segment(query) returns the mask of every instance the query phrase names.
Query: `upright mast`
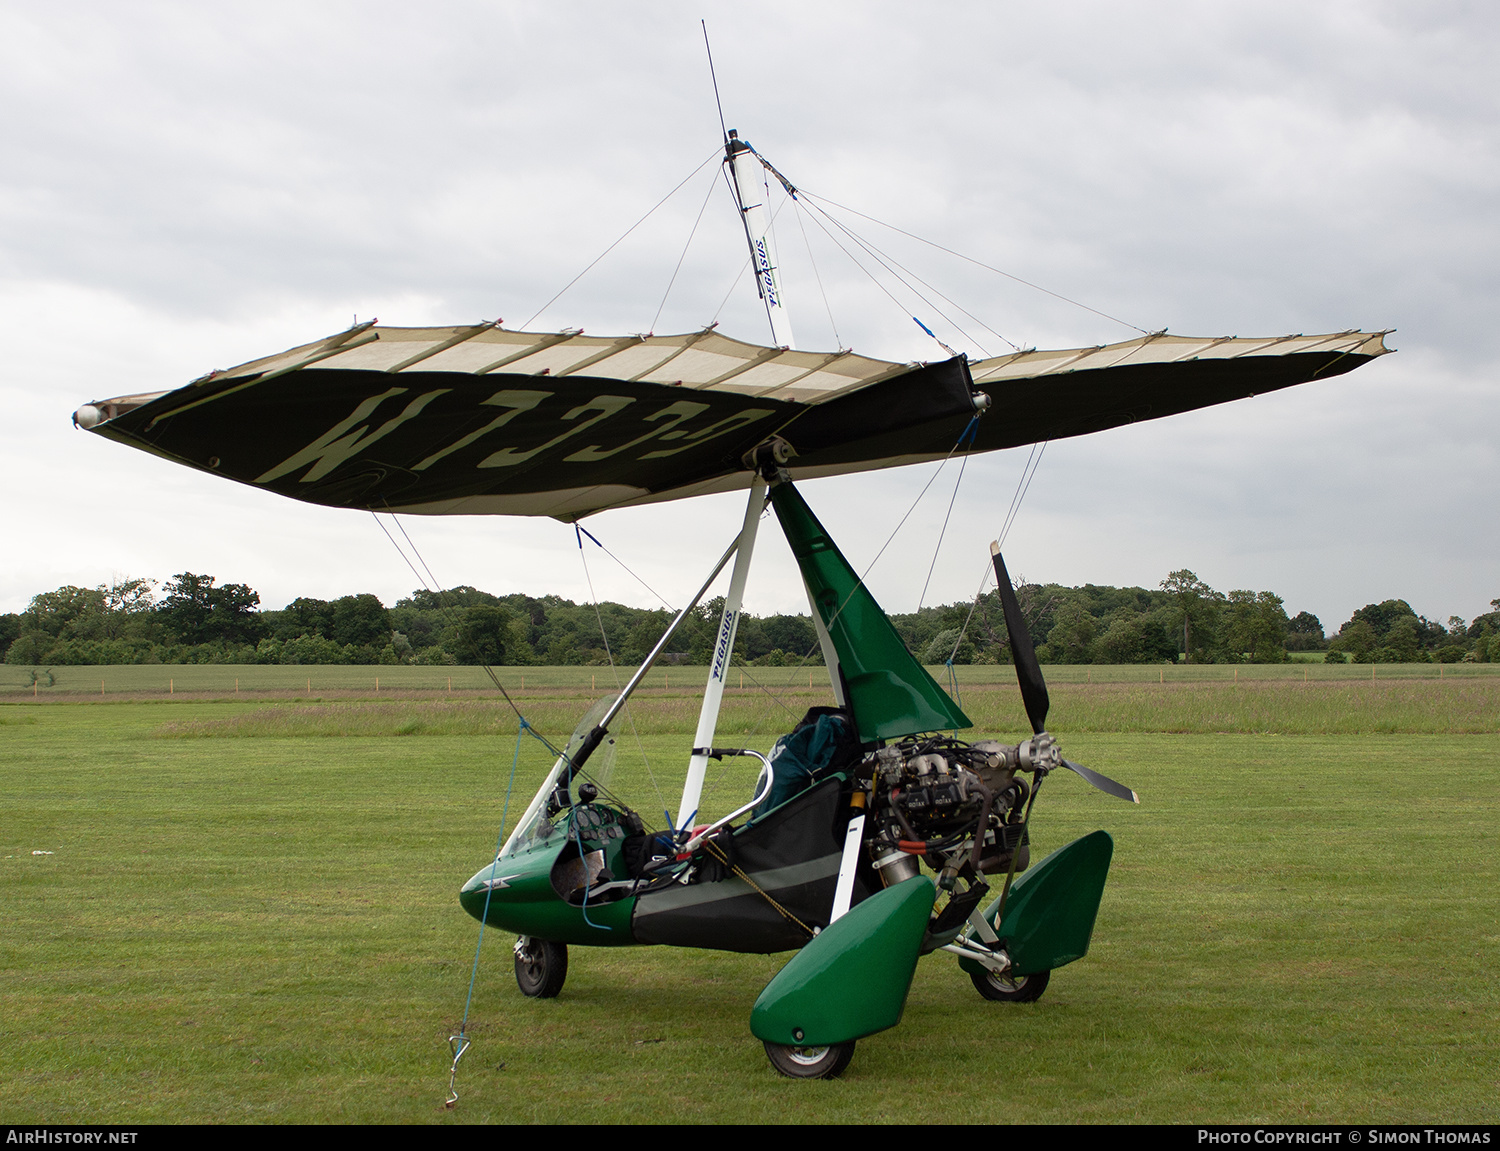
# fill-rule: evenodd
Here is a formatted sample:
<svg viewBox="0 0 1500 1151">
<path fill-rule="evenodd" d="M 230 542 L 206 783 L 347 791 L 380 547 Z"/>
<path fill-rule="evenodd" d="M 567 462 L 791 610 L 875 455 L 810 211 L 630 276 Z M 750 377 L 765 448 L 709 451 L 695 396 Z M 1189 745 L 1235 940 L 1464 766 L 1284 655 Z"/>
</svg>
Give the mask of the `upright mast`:
<svg viewBox="0 0 1500 1151">
<path fill-rule="evenodd" d="M 759 521 L 767 500 L 767 482 L 758 474 L 752 482 L 729 589 L 718 628 L 709 676 L 677 819 L 678 827 L 688 827 L 699 811 L 701 793 L 729 667 Z M 770 231 L 771 217 L 766 205 L 764 172 L 768 167 L 748 143 L 740 140 L 735 130 L 728 130 L 725 139 L 725 164 L 745 231 L 760 296 L 765 305 L 775 345 L 793 349 L 795 341 L 785 304 Z M 819 632 L 836 697 L 843 703 L 836 654 L 813 604 L 812 615 Z M 792 192 L 791 186 L 777 173 L 778 180 Z"/>
<path fill-rule="evenodd" d="M 749 144 L 739 139 L 736 130 L 729 130 L 725 141 L 726 164 L 744 227 L 756 276 L 758 292 L 765 305 L 774 343 L 780 347 L 794 348 L 796 344 L 782 295 L 782 287 L 771 236 L 771 216 L 765 201 L 764 168 L 759 156 Z"/>
<path fill-rule="evenodd" d="M 727 683 L 745 585 L 755 544 L 759 521 L 767 500 L 767 484 L 758 474 L 753 481 L 738 542 L 735 562 L 711 657 L 710 670 L 677 819 L 678 828 L 688 827 L 700 808 L 701 794 L 708 762 L 708 750 L 712 747 L 724 688 Z"/>
</svg>

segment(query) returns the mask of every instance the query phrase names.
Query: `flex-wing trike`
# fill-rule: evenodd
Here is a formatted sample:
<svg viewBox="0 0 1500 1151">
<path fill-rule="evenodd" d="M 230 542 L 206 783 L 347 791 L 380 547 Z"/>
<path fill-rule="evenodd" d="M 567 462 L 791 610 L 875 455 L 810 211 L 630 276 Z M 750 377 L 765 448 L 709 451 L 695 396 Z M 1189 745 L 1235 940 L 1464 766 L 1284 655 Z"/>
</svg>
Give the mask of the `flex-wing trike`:
<svg viewBox="0 0 1500 1151">
<path fill-rule="evenodd" d="M 379 327 L 374 321 L 162 391 L 94 400 L 74 411 L 75 426 L 216 476 L 320 506 L 417 515 L 528 515 L 572 521 L 609 509 L 751 488 L 743 528 L 693 602 L 733 557 L 734 565 L 680 806 L 672 826 L 657 831 L 600 787 L 612 723 L 684 616 L 680 616 L 621 696 L 584 721 L 498 856 L 463 888 L 468 911 L 518 934 L 517 975 L 529 995 L 556 995 L 563 983 L 568 945 L 663 944 L 795 955 L 759 997 L 750 1022 L 780 1071 L 796 1076 L 833 1076 L 847 1064 L 854 1041 L 897 1023 L 918 956 L 941 948 L 953 952 L 987 998 L 1036 999 L 1052 970 L 1086 953 L 1109 863 L 1112 841 L 1100 830 L 1029 867 L 1028 821 L 1041 780 L 1065 767 L 1113 795 L 1134 799 L 1132 791 L 1062 758 L 1045 725 L 1048 695 L 998 549 L 993 559 L 1032 739 L 1012 747 L 957 739 L 971 721 L 916 662 L 791 483 L 1076 437 L 1340 375 L 1385 354 L 1383 331 L 1212 338 L 1148 332 L 1124 342 L 1058 350 L 1021 349 L 987 358 L 903 363 L 798 347 L 787 318 L 762 167 L 796 201 L 798 191 L 733 132 L 725 132 L 725 160 L 774 342 L 751 345 L 708 328 L 671 335 L 608 336 L 504 329 L 498 321 L 432 328 Z M 813 711 L 762 760 L 763 776 L 739 812 L 704 825 L 695 822 L 710 758 L 759 753 L 715 746 L 715 727 L 757 525 L 769 498 L 802 570 L 836 706 Z"/>
<path fill-rule="evenodd" d="M 1110 864 L 1113 840 L 1097 830 L 1030 866 L 1029 811 L 1047 774 L 1065 766 L 1111 794 L 1136 801 L 1133 791 L 1064 759 L 1044 725 L 1048 702 L 1045 684 L 997 545 L 991 547 L 1022 694 L 1035 735 L 1017 746 L 956 738 L 972 722 L 917 661 L 775 461 L 754 482 L 743 531 L 619 696 L 599 703 L 581 722 L 496 857 L 462 887 L 461 903 L 475 918 L 516 933 L 516 982 L 529 997 L 556 997 L 565 983 L 569 946 L 661 944 L 751 953 L 797 952 L 755 1002 L 749 1025 L 778 1071 L 791 1077 L 835 1077 L 849 1065 L 856 1041 L 898 1024 L 920 955 L 940 950 L 954 954 L 984 998 L 1032 1002 L 1045 991 L 1051 971 L 1086 955 Z M 813 708 L 770 752 L 713 746 L 713 733 L 755 532 L 768 497 L 802 571 L 837 705 Z M 660 651 L 733 554 L 736 561 L 676 827 L 651 831 L 639 814 L 600 789 L 615 747 L 610 727 Z M 707 763 L 730 756 L 760 763 L 760 774 L 746 803 L 716 821 L 695 824 Z"/>
</svg>

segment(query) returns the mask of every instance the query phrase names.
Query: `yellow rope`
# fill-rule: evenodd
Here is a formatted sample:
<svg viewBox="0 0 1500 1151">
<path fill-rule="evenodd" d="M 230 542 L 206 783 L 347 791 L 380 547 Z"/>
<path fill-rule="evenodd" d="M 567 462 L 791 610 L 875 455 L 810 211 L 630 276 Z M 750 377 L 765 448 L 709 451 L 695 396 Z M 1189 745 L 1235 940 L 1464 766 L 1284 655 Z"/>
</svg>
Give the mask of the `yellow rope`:
<svg viewBox="0 0 1500 1151">
<path fill-rule="evenodd" d="M 720 862 L 729 867 L 731 871 L 767 900 L 781 915 L 801 928 L 811 939 L 816 933 L 762 888 L 742 869 L 737 865 L 731 864 L 715 843 L 710 840 L 705 840 L 703 846 Z"/>
</svg>

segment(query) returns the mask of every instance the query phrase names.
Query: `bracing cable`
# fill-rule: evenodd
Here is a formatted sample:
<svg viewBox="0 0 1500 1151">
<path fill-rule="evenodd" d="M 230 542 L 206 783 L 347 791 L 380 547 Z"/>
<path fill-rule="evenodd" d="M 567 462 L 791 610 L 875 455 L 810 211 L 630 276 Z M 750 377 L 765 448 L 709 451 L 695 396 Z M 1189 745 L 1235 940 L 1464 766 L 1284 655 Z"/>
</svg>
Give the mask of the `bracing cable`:
<svg viewBox="0 0 1500 1151">
<path fill-rule="evenodd" d="M 942 523 L 932 559 L 917 606 L 917 611 L 920 612 L 939 556 L 941 547 L 956 499 L 957 495 L 962 483 L 968 457 L 967 452 L 961 460 L 960 470 Z"/>
<path fill-rule="evenodd" d="M 456 626 L 451 607 L 443 590 L 398 518 L 387 503 L 386 510 L 401 532 L 418 561 L 427 572 L 427 577 L 423 576 L 372 509 L 371 516 L 417 577 L 422 587 L 437 596 L 439 608 L 450 626 Z M 484 662 L 480 666 L 522 723 L 555 755 L 562 754 L 551 742 L 529 725 L 519 707 L 500 681 L 492 666 Z"/>
<path fill-rule="evenodd" d="M 636 572 L 597 538 L 585 529 L 581 529 L 602 551 L 652 595 L 656 597 L 668 611 L 675 613 L 678 609 L 652 587 Z"/>
<path fill-rule="evenodd" d="M 889 259 L 862 238 L 826 212 L 814 202 L 809 201 L 811 207 L 847 236 L 908 290 L 957 331 L 987 358 L 989 354 L 986 349 L 938 306 L 918 289 L 891 265 L 895 262 Z M 952 354 L 952 349 L 946 347 L 917 317 L 913 316 L 914 321 L 931 337 Z M 874 276 L 858 262 L 849 250 L 839 243 L 840 248 L 874 281 Z M 838 245 L 837 239 L 824 229 L 825 233 Z M 894 301 L 896 297 L 887 290 L 886 294 Z M 930 291 L 937 292 L 928 285 Z"/>
<path fill-rule="evenodd" d="M 854 589 L 829 619 L 825 626 L 831 626 L 841 613 L 859 587 L 863 586 L 867 577 L 921 501 L 953 456 L 969 436 L 976 426 L 980 413 L 976 413 L 965 427 L 938 467 L 893 529 L 887 539 L 859 577 Z"/>
<path fill-rule="evenodd" d="M 794 209 L 810 264 L 813 270 L 834 336 L 835 346 L 842 349 L 843 344 L 836 325 L 823 281 L 806 232 L 801 204 L 793 197 Z"/>
<path fill-rule="evenodd" d="M 612 676 L 618 693 L 622 688 L 602 616 L 598 598 L 593 585 L 583 545 L 583 536 L 587 537 L 603 550 L 603 545 L 576 521 L 574 525 L 581 560 Z M 629 724 L 657 800 L 664 803 L 664 798 L 656 780 L 634 721 L 632 710 L 627 702 L 624 709 L 625 718 Z"/>
<path fill-rule="evenodd" d="M 677 278 L 692 242 L 717 183 L 717 174 L 712 181 L 688 236 L 650 327 L 650 332 L 654 333 L 668 298 Z"/>
<path fill-rule="evenodd" d="M 893 256 L 838 221 L 833 222 L 868 250 L 898 268 L 905 274 L 997 338 L 1014 350 L 1020 352 L 1020 347 L 1011 340 L 900 262 Z M 814 210 L 824 211 L 819 205 L 813 204 Z M 976 343 L 976 347 L 985 350 Z"/>
<path fill-rule="evenodd" d="M 1039 466 L 1049 440 L 1032 445 L 997 538 L 997 543 L 1002 546 L 1019 512 L 1021 505 Z M 976 609 L 980 603 L 989 581 L 995 575 L 992 563 L 986 562 L 979 586 L 949 658 L 950 672 L 952 661 L 963 641 Z"/>
<path fill-rule="evenodd" d="M 1039 467 L 1049 441 L 1045 441 L 1039 446 L 1033 445 L 1034 463 L 1032 457 L 1027 457 L 1030 470 L 1028 475 L 1023 467 L 1024 486 L 1019 487 L 998 536 L 999 545 L 1003 546 L 1009 531 L 1013 525 L 1026 495 Z"/>
<path fill-rule="evenodd" d="M 527 329 L 530 325 L 631 234 L 705 167 L 719 155 L 720 149 L 716 147 L 713 153 L 673 188 L 611 244 L 520 326 L 522 330 Z"/>
<path fill-rule="evenodd" d="M 816 216 L 812 220 L 844 254 L 849 258 L 851 262 L 865 274 L 877 288 L 891 300 L 899 309 L 909 314 L 909 310 L 903 302 L 899 299 L 871 272 L 858 259 L 841 241 L 828 230 Z M 832 217 L 826 217 L 831 221 Z M 928 335 L 932 334 L 928 329 Z"/>
<path fill-rule="evenodd" d="M 897 232 L 910 238 L 1018 283 L 1146 335 L 1151 335 L 1150 331 L 1056 292 L 952 249 L 822 196 L 810 192 L 805 188 L 798 188 L 802 194 Z"/>
</svg>

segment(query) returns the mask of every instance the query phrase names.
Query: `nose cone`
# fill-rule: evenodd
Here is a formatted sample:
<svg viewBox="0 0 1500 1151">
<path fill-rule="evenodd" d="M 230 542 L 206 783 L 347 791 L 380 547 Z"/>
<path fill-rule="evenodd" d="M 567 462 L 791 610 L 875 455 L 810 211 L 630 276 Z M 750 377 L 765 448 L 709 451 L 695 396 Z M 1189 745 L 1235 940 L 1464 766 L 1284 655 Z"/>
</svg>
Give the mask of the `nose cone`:
<svg viewBox="0 0 1500 1151">
<path fill-rule="evenodd" d="M 508 885 L 505 874 L 496 863 L 487 864 L 461 887 L 459 896 L 461 905 L 467 913 L 479 920 L 484 920 L 487 906 L 492 906 Z"/>
</svg>

